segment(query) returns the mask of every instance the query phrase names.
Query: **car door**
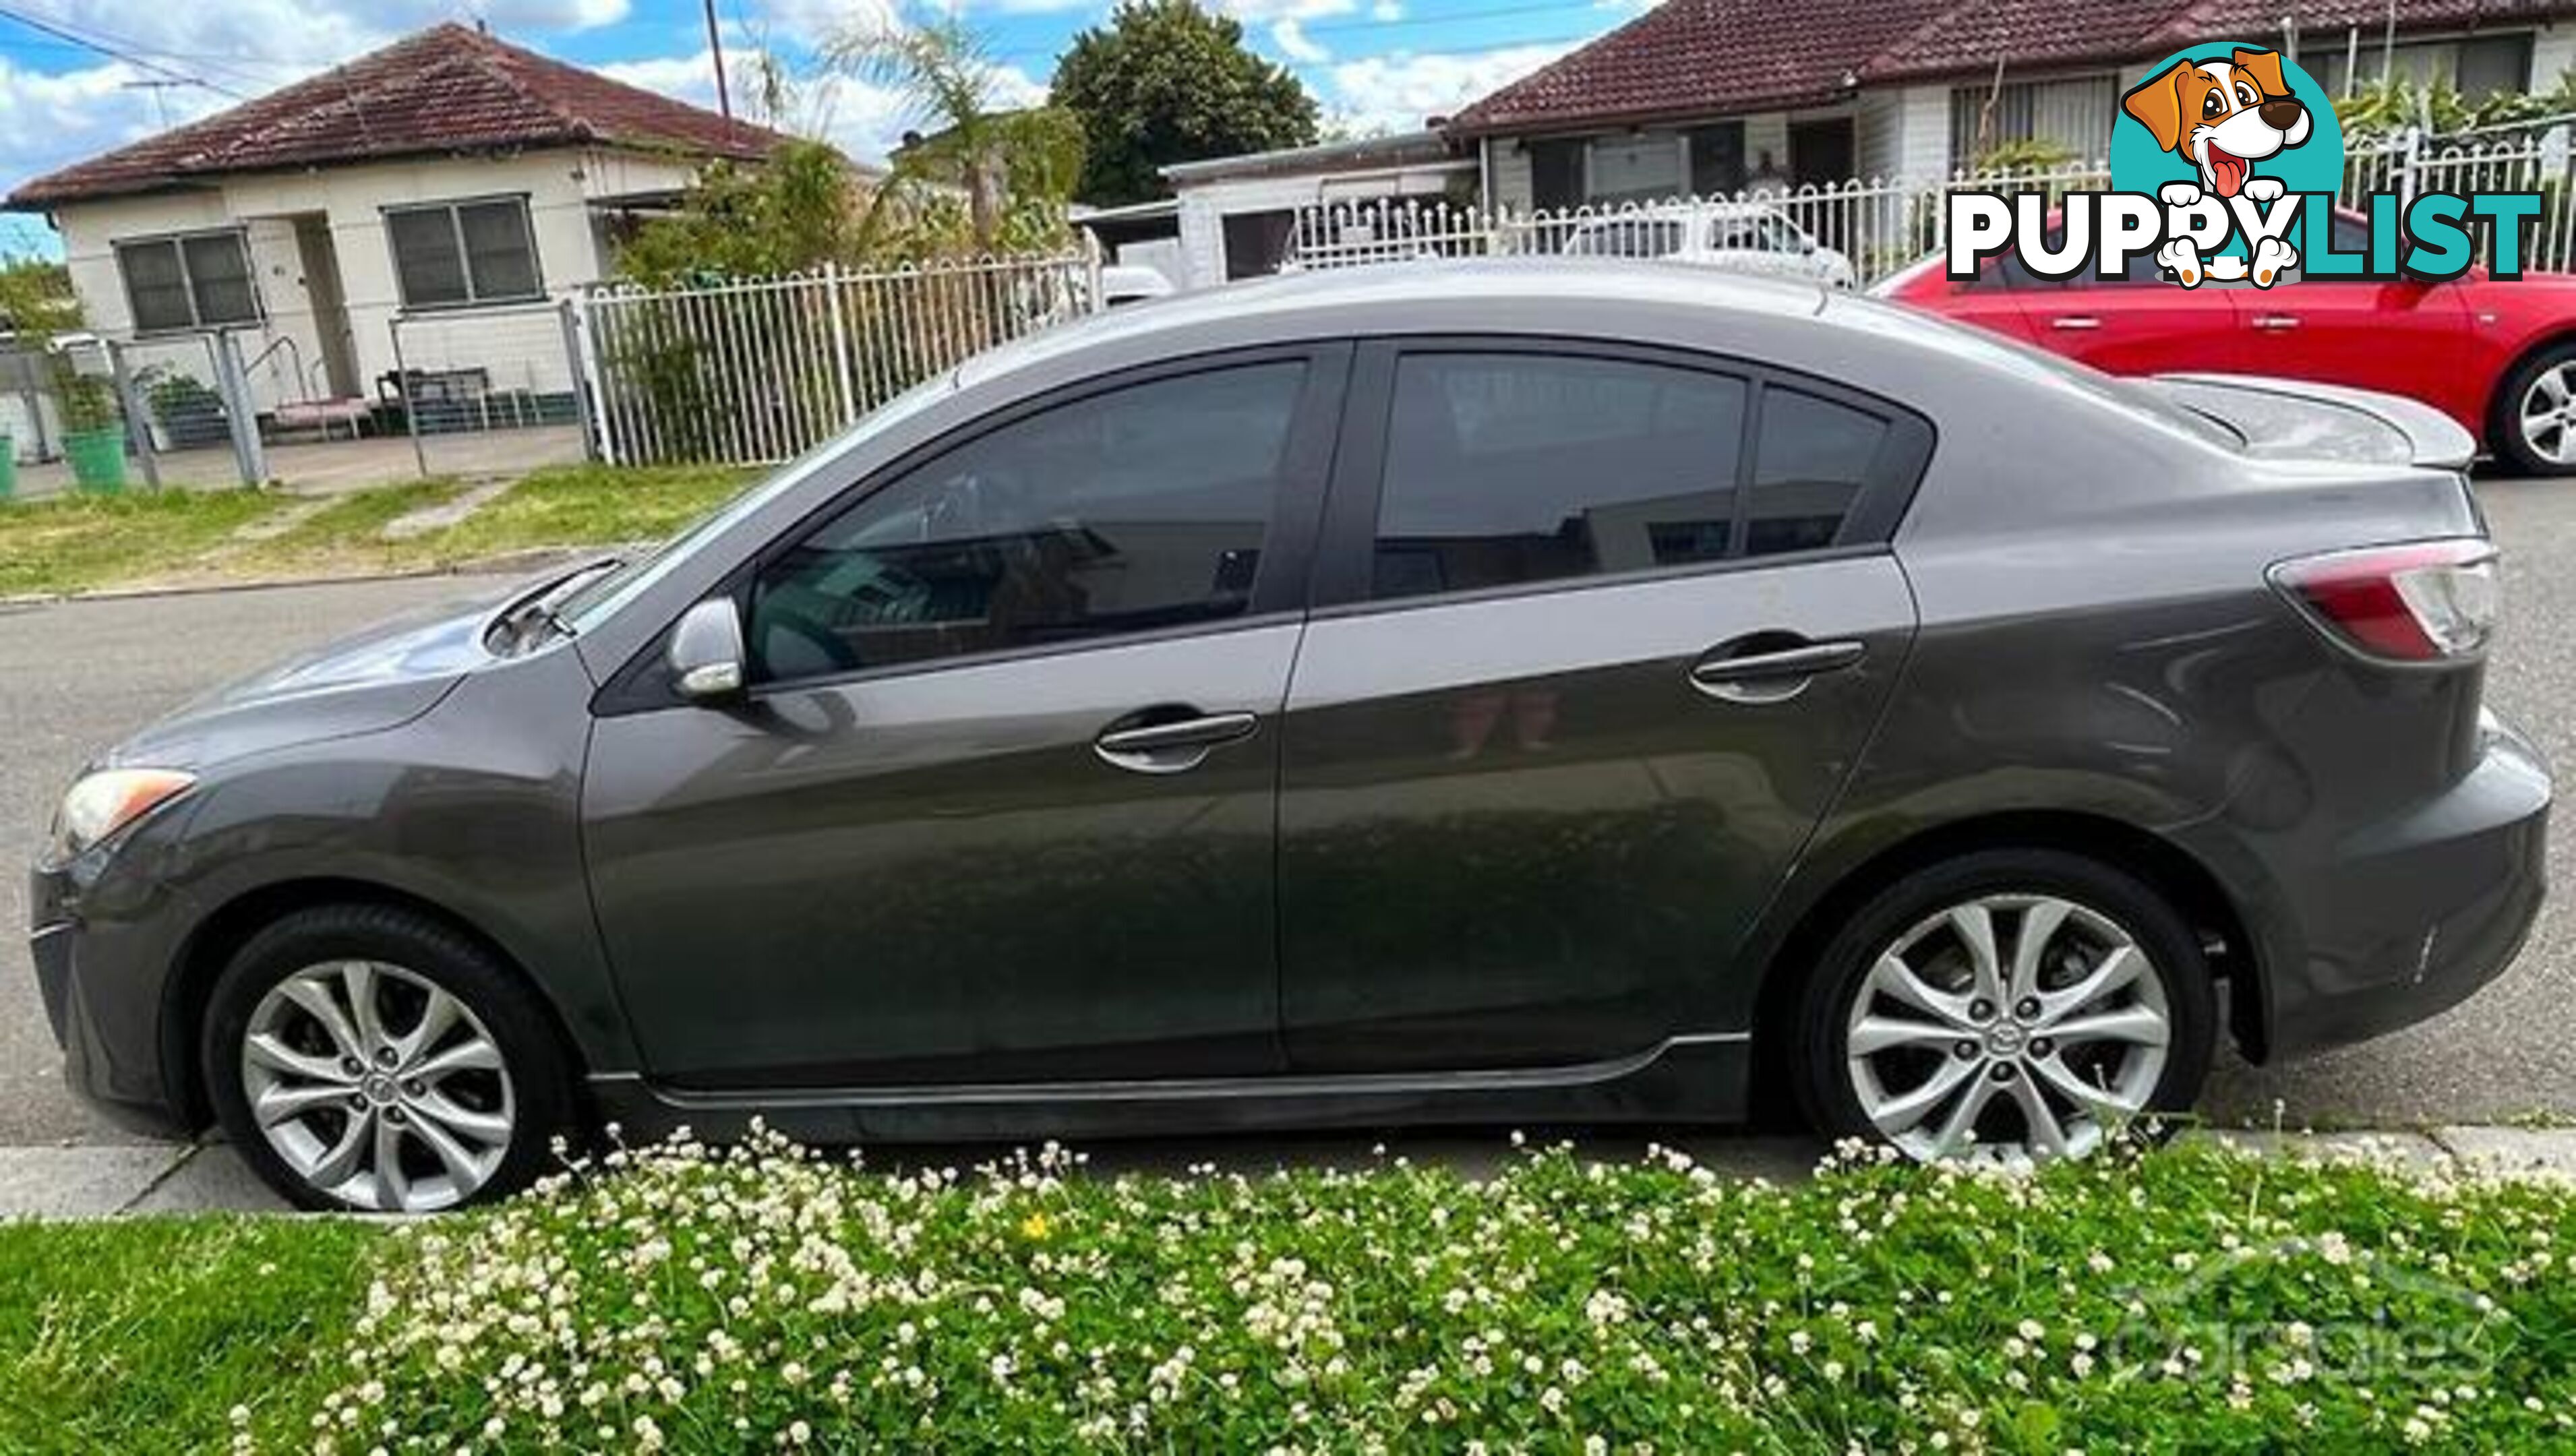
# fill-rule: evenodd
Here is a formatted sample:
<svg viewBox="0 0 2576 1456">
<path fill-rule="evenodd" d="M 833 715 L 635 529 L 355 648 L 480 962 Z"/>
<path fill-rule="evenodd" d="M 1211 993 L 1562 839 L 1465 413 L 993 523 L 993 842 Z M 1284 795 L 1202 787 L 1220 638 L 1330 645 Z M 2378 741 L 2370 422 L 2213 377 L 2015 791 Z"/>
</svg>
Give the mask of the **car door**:
<svg viewBox="0 0 2576 1456">
<path fill-rule="evenodd" d="M 2462 286 L 2408 278 L 2376 280 L 2318 276 L 2295 269 L 2269 290 L 2244 291 L 2241 296 L 2242 354 L 2232 367 L 2242 372 L 2385 391 L 2430 402 L 2477 420 L 2487 384 Z M 2368 256 L 2366 224 L 2356 215 L 2337 213 L 2332 224 L 2337 251 Z"/>
<path fill-rule="evenodd" d="M 1990 276 L 2017 299 L 2027 318 L 2028 337 L 2042 347 L 2112 373 L 2132 375 L 2179 371 L 2234 371 L 2243 368 L 2242 310 L 2254 291 L 2246 287 L 2206 283 L 2190 290 L 2164 279 L 2151 256 L 2132 257 L 2124 275 L 2086 275 L 2063 281 L 2042 280 L 2029 272 L 2013 254 L 1996 262 Z"/>
<path fill-rule="evenodd" d="M 1338 1073 L 1570 1064 L 1622 1056 L 1708 1022 L 1727 960 L 1851 770 L 1910 646 L 1912 596 L 1885 544 L 1930 450 L 1930 427 L 1910 413 L 1826 383 L 1659 351 L 1552 341 L 1464 340 L 1364 346 L 1317 572 L 1317 605 L 1290 684 L 1281 798 L 1282 1030 L 1293 1070 Z"/>
<path fill-rule="evenodd" d="M 1191 362 L 1015 407 L 860 487 L 739 573 L 751 690 L 737 709 L 668 705 L 601 718 L 584 782 L 587 846 L 600 925 L 649 1071 L 685 1086 L 865 1085 L 1255 1074 L 1278 1069 L 1273 849 L 1279 713 L 1300 628 L 1304 570 L 1349 351 L 1326 346 Z"/>
</svg>

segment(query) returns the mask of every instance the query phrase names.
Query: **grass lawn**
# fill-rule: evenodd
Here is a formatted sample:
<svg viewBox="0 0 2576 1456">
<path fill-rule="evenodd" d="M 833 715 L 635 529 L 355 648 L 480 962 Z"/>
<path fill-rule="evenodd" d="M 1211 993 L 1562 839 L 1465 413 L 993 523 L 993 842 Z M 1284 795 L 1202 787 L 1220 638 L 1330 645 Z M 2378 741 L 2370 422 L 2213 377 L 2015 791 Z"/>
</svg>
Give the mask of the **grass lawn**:
<svg viewBox="0 0 2576 1456">
<path fill-rule="evenodd" d="M 611 1157 L 502 1208 L 382 1232 L 346 1223 L 212 1221 L 0 1228 L 0 1449 L 197 1449 L 232 1431 L 244 1447 L 285 1450 L 1472 1450 L 1701 1452 L 2560 1451 L 2576 1448 L 2576 1292 L 2561 1240 L 2576 1236 L 2576 1188 L 2479 1176 L 2259 1160 L 2207 1144 L 2112 1155 L 2023 1177 L 1855 1161 L 1794 1186 L 1724 1179 L 1669 1154 L 1615 1167 L 1533 1150 L 1482 1183 L 1392 1160 L 1369 1171 L 1105 1178 L 1055 1150 L 973 1171 L 879 1175 L 770 1141 L 722 1154 L 688 1144 Z"/>
<path fill-rule="evenodd" d="M 407 481 L 314 502 L 280 493 L 240 490 L 133 493 L 112 497 L 71 496 L 0 506 L 0 594 L 69 593 L 122 586 L 339 576 L 445 568 L 528 549 L 612 544 L 665 537 L 745 487 L 755 473 L 731 467 L 571 467 L 536 470 L 458 524 L 395 541 L 382 536 L 385 525 L 414 511 L 452 500 L 467 488 L 451 479 Z"/>
</svg>

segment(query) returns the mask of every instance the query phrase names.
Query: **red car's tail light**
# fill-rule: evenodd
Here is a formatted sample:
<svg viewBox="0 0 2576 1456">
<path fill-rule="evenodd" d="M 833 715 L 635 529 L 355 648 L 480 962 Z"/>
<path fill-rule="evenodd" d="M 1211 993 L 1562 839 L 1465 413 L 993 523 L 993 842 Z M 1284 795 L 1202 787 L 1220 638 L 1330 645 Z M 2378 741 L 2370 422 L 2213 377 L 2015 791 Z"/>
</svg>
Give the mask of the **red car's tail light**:
<svg viewBox="0 0 2576 1456">
<path fill-rule="evenodd" d="M 2495 547 L 2485 540 L 2452 539 L 2322 554 L 2280 563 L 2270 570 L 2271 581 L 2341 642 L 2369 658 L 2404 663 L 2435 663 L 2473 657 L 2483 650 L 2498 618 L 2500 602 Z"/>
</svg>

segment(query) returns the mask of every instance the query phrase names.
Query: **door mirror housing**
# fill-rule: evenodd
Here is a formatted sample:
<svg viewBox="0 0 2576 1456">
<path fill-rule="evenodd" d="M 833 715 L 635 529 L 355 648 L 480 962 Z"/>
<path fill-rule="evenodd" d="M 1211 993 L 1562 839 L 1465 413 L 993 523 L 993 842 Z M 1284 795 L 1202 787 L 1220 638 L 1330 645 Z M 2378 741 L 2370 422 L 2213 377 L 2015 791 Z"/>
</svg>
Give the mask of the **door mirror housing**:
<svg viewBox="0 0 2576 1456">
<path fill-rule="evenodd" d="M 731 597 L 717 597 L 697 602 L 679 620 L 671 634 L 666 656 L 677 692 L 690 702 L 707 703 L 735 697 L 743 691 L 747 682 L 744 640 L 739 611 Z"/>
</svg>

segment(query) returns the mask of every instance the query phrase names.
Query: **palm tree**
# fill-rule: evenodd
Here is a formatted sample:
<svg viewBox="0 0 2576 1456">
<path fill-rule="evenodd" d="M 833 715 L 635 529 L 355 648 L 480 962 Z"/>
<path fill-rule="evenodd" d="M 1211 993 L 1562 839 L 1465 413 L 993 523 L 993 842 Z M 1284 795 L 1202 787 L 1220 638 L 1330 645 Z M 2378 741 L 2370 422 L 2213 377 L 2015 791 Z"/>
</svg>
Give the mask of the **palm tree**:
<svg viewBox="0 0 2576 1456">
<path fill-rule="evenodd" d="M 885 26 L 846 31 L 828 43 L 824 54 L 833 65 L 903 96 L 926 130 L 907 136 L 877 197 L 877 206 L 916 204 L 922 192 L 948 189 L 963 193 L 976 248 L 994 250 L 1010 203 L 1016 196 L 1059 204 L 1069 197 L 1081 169 L 1083 133 L 1075 118 L 1054 107 L 1000 108 L 995 95 L 996 69 L 980 36 L 950 17 L 930 24 Z"/>
</svg>

